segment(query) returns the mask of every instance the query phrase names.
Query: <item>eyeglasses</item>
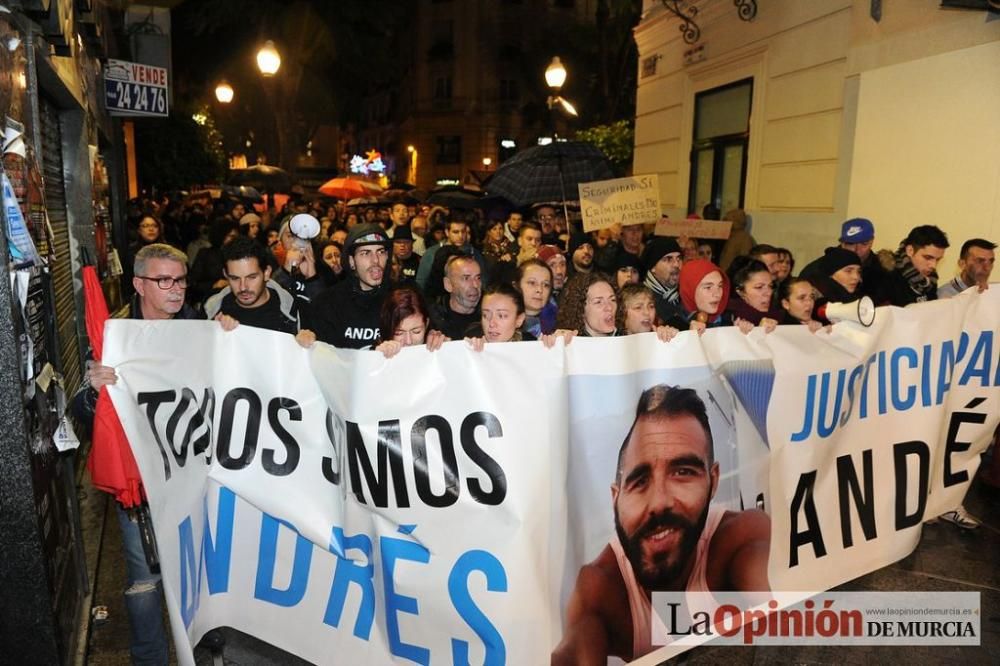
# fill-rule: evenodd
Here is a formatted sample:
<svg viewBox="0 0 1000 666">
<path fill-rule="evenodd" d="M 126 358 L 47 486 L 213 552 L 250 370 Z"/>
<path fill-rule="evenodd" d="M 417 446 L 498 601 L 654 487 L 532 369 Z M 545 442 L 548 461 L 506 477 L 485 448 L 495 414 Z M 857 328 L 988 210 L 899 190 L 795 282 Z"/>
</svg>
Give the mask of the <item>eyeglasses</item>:
<svg viewBox="0 0 1000 666">
<path fill-rule="evenodd" d="M 173 288 L 175 284 L 184 290 L 188 284 L 187 276 L 183 276 L 178 278 L 168 277 L 156 277 L 136 276 L 143 280 L 146 280 L 156 282 L 157 286 L 162 290 L 169 290 Z"/>
</svg>

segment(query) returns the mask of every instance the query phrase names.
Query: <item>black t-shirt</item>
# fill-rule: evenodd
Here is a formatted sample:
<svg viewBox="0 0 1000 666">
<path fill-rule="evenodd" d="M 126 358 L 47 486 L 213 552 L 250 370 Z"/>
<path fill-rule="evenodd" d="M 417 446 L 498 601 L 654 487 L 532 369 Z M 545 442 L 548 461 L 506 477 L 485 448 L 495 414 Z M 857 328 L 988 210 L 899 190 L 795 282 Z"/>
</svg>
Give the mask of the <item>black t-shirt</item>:
<svg viewBox="0 0 1000 666">
<path fill-rule="evenodd" d="M 266 303 L 258 307 L 252 308 L 245 308 L 239 305 L 234 295 L 230 293 L 224 297 L 220 306 L 220 312 L 230 316 L 239 321 L 241 325 L 245 325 L 293 334 L 297 332 L 298 327 L 297 320 L 284 313 L 281 309 L 280 299 L 277 293 L 269 289 L 270 297 Z"/>
<path fill-rule="evenodd" d="M 323 292 L 312 301 L 310 308 L 310 322 L 318 340 L 340 348 L 364 349 L 379 341 L 379 318 L 381 304 L 388 290 L 386 282 L 377 289 L 366 291 L 362 290 L 356 276 L 352 274 L 348 278 L 337 283 Z"/>
</svg>

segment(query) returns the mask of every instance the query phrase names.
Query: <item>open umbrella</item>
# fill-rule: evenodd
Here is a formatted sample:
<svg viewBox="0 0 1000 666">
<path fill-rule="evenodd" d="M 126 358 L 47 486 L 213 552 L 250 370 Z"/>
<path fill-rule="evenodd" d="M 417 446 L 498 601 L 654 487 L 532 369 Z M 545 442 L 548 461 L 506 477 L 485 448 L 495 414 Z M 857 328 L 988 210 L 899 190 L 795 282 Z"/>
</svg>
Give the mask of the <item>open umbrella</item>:
<svg viewBox="0 0 1000 666">
<path fill-rule="evenodd" d="M 605 155 L 594 145 L 581 142 L 554 142 L 546 145 L 533 147 L 519 152 L 503 163 L 486 183 L 487 193 L 500 196 L 520 207 L 546 201 L 561 201 L 578 199 L 578 184 L 613 178 L 613 173 Z"/>
<path fill-rule="evenodd" d="M 326 195 L 346 200 L 354 198 L 363 197 L 376 196 L 382 193 L 382 187 L 373 182 L 345 177 L 340 177 L 329 180 L 318 188 L 319 192 Z"/>
<path fill-rule="evenodd" d="M 460 186 L 444 186 L 431 191 L 425 202 L 430 205 L 439 205 L 449 208 L 467 210 L 481 207 L 481 202 L 483 198 L 484 194 L 481 190 L 467 188 Z"/>
<path fill-rule="evenodd" d="M 269 165 L 260 164 L 244 169 L 234 169 L 230 171 L 229 185 L 248 185 L 260 191 L 279 192 L 287 192 L 291 190 L 292 184 L 292 179 L 290 174 L 281 168 Z"/>
<path fill-rule="evenodd" d="M 259 191 L 252 186 L 244 185 L 227 185 L 222 187 L 222 191 L 229 195 L 251 203 L 263 203 L 263 198 Z"/>
</svg>

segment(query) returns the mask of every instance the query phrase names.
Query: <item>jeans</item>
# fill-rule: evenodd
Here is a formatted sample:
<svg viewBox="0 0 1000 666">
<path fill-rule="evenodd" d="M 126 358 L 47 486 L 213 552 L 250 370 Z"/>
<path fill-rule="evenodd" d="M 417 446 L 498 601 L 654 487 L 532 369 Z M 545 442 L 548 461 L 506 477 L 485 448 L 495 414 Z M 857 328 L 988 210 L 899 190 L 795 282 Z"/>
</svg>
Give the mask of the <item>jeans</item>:
<svg viewBox="0 0 1000 666">
<path fill-rule="evenodd" d="M 147 564 L 138 525 L 121 506 L 116 503 L 126 562 L 128 586 L 124 594 L 130 629 L 130 651 L 133 665 L 165 666 L 168 662 L 169 645 L 162 618 L 161 574 L 151 572 Z"/>
</svg>

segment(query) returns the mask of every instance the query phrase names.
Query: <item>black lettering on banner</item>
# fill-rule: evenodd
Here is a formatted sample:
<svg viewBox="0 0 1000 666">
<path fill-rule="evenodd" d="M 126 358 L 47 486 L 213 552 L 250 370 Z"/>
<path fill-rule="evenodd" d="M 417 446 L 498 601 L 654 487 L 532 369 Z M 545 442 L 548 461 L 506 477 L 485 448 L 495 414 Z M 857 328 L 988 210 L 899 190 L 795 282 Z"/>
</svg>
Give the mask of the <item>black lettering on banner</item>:
<svg viewBox="0 0 1000 666">
<path fill-rule="evenodd" d="M 973 412 L 955 412 L 950 417 L 945 449 L 943 484 L 945 488 L 966 482 L 969 478 L 967 471 L 963 470 L 956 473 L 952 471 L 952 454 L 967 451 L 973 442 L 967 441 L 958 441 L 958 433 L 963 423 L 984 424 L 987 416 L 983 413 Z M 974 409 L 984 402 L 985 398 L 976 398 L 966 405 L 966 409 Z"/>
<path fill-rule="evenodd" d="M 254 391 L 245 387 L 231 389 L 224 399 L 222 405 L 218 435 L 217 450 L 217 460 L 225 469 L 236 470 L 244 469 L 253 461 L 258 441 L 262 407 L 260 399 Z M 231 441 L 236 407 L 240 401 L 246 401 L 248 410 L 243 448 L 239 457 L 233 457 L 231 449 Z"/>
<path fill-rule="evenodd" d="M 215 399 L 214 388 L 208 387 L 204 392 L 201 408 L 192 416 L 190 427 L 192 433 L 198 428 L 204 426 L 205 430 L 193 443 L 193 455 L 197 456 L 207 451 L 206 464 L 210 464 L 212 458 L 211 445 L 213 426 Z"/>
<path fill-rule="evenodd" d="M 328 438 L 334 452 L 334 457 L 327 456 L 323 456 L 321 463 L 322 472 L 324 477 L 330 482 L 335 485 L 339 485 L 341 480 L 340 463 L 342 450 L 341 446 L 344 439 L 344 435 L 342 421 L 338 418 L 335 423 L 333 411 L 327 408 L 326 419 L 326 431 Z"/>
<path fill-rule="evenodd" d="M 176 398 L 176 392 L 172 390 L 164 390 L 166 391 L 146 392 L 142 392 L 137 395 L 137 404 L 146 406 L 146 413 L 149 425 L 161 455 L 164 468 L 164 479 L 168 481 L 171 477 L 171 470 L 168 456 L 163 443 L 156 426 L 155 419 L 156 412 L 161 404 L 168 402 L 173 402 Z"/>
<path fill-rule="evenodd" d="M 836 458 L 840 515 L 843 545 L 845 549 L 853 546 L 853 532 L 851 524 L 850 506 L 852 498 L 857 509 L 857 513 L 866 542 L 876 538 L 873 467 L 873 457 L 871 448 L 862 452 L 864 491 L 862 492 L 855 467 L 850 454 Z"/>
<path fill-rule="evenodd" d="M 470 413 L 463 421 L 460 431 L 460 437 L 463 449 L 470 459 L 480 467 L 487 475 L 491 483 L 491 488 L 489 492 L 485 491 L 480 481 L 475 478 L 468 479 L 467 486 L 473 498 L 480 503 L 488 505 L 500 505 L 505 498 L 507 490 L 507 483 L 505 474 L 501 466 L 478 445 L 475 438 L 475 430 L 481 426 L 485 427 L 490 438 L 503 437 L 502 427 L 497 417 L 487 412 L 479 412 Z"/>
<path fill-rule="evenodd" d="M 366 503 L 363 488 L 367 487 L 374 505 L 381 508 L 388 507 L 388 481 L 386 473 L 387 466 L 392 476 L 393 486 L 397 506 L 404 508 L 409 507 L 408 495 L 402 457 L 399 419 L 387 421 L 380 421 L 378 425 L 378 439 L 376 453 L 377 471 L 374 470 L 358 426 L 350 421 L 346 422 L 347 430 L 347 453 L 352 489 L 359 502 Z M 363 486 L 360 473 L 363 472 L 365 482 Z"/>
<path fill-rule="evenodd" d="M 450 424 L 444 417 L 437 415 L 428 415 L 416 420 L 411 431 L 411 440 L 416 488 L 419 497 L 428 506 L 438 508 L 451 506 L 458 500 L 460 493 L 460 484 L 458 476 L 458 467 Z M 437 431 L 442 461 L 442 470 L 445 486 L 444 492 L 440 495 L 435 495 L 431 489 L 426 440 L 427 430 Z"/>
<path fill-rule="evenodd" d="M 826 552 L 813 495 L 817 472 L 815 470 L 801 475 L 790 508 L 790 529 L 789 567 L 794 567 L 798 565 L 798 548 L 811 543 L 817 559 L 825 556 Z M 799 512 L 804 509 L 807 528 L 800 532 L 798 528 Z"/>
<path fill-rule="evenodd" d="M 187 411 L 190 405 L 196 402 L 196 397 L 190 388 L 184 387 L 181 392 L 181 397 L 167 423 L 166 430 L 166 439 L 176 462 L 179 467 L 185 467 L 187 456 L 187 451 L 192 433 L 192 424 L 190 418 L 181 443 L 179 451 L 176 445 L 176 431 L 180 421 Z"/>
<path fill-rule="evenodd" d="M 268 422 L 272 430 L 285 447 L 286 451 L 285 462 L 276 464 L 274 450 L 267 448 L 262 449 L 262 466 L 265 471 L 275 476 L 286 476 L 296 469 L 300 456 L 300 447 L 295 439 L 282 424 L 279 417 L 279 412 L 286 411 L 291 421 L 302 421 L 302 410 L 299 404 L 294 400 L 282 397 L 275 397 L 268 404 Z"/>
<path fill-rule="evenodd" d="M 895 444 L 893 448 L 895 480 L 895 526 L 897 531 L 921 524 L 926 507 L 929 481 L 929 465 L 930 455 L 928 445 L 921 441 L 914 440 Z M 907 466 L 907 457 L 917 455 L 918 472 L 917 506 L 913 513 L 907 514 L 906 500 L 908 493 L 909 478 Z"/>
</svg>

